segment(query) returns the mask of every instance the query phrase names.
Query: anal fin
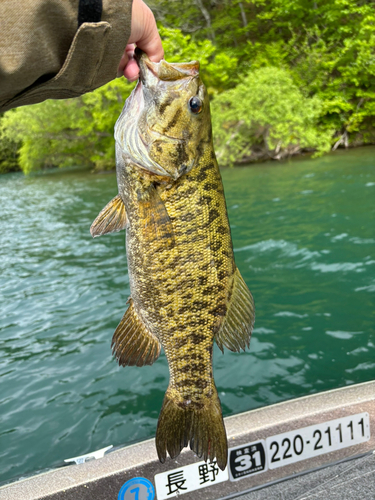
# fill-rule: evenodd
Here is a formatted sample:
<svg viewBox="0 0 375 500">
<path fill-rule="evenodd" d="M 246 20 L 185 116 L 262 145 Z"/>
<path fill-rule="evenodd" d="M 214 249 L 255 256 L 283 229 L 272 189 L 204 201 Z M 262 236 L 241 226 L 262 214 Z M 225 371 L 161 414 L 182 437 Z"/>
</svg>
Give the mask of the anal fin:
<svg viewBox="0 0 375 500">
<path fill-rule="evenodd" d="M 255 318 L 255 310 L 253 298 L 238 269 L 236 269 L 234 276 L 233 291 L 228 306 L 227 312 L 219 331 L 215 336 L 216 342 L 219 348 L 223 351 L 224 346 L 230 350 L 239 352 L 241 349 L 245 350 L 249 345 Z"/>
<path fill-rule="evenodd" d="M 96 237 L 105 234 L 113 232 L 118 232 L 126 227 L 127 219 L 124 203 L 119 195 L 118 195 L 110 201 L 102 210 L 91 225 L 90 232 L 93 237 Z"/>
<path fill-rule="evenodd" d="M 122 319 L 114 333 L 112 341 L 112 352 L 121 366 L 138 366 L 151 365 L 159 357 L 161 346 L 159 341 L 146 327 L 136 312 L 132 298 L 129 299 L 130 304 Z"/>
</svg>

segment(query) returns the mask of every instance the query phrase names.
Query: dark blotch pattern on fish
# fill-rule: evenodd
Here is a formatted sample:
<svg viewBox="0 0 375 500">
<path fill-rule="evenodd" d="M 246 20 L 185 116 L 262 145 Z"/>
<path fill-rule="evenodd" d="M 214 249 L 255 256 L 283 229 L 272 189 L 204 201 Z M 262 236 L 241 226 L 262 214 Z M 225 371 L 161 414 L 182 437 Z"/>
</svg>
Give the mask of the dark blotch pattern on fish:
<svg viewBox="0 0 375 500">
<path fill-rule="evenodd" d="M 144 135 L 137 140 L 129 139 L 132 144 L 145 144 L 145 149 L 141 155 L 148 155 L 143 169 L 129 156 L 118 176 L 120 197 L 124 200 L 127 218 L 127 253 L 132 299 L 137 315 L 144 326 L 163 346 L 170 370 L 170 381 L 159 420 L 156 438 L 159 459 L 164 462 L 167 452 L 173 457 L 177 456 L 186 440 L 190 441 L 191 448 L 204 459 L 216 457 L 223 470 L 227 459 L 227 443 L 212 371 L 212 356 L 214 337 L 219 335 L 230 307 L 235 283 L 236 269 L 221 177 L 213 148 L 208 96 L 193 64 L 191 73 L 185 77 L 186 65 L 180 70 L 165 62 L 143 64 L 142 56 L 138 61 L 142 72 L 154 64 L 150 79 L 151 83 L 143 98 L 150 96 L 150 100 L 144 104 L 144 110 L 134 109 L 142 115 L 139 123 Z M 188 109 L 189 98 L 198 94 L 203 101 L 202 112 L 194 116 Z M 219 347 L 237 348 L 236 339 L 223 340 Z M 251 316 L 248 306 L 239 301 L 239 307 L 245 307 L 246 317 L 250 323 Z M 155 82 L 159 70 L 166 80 Z M 245 329 L 246 343 L 241 341 L 240 346 L 247 344 L 250 330 Z M 157 174 L 158 165 L 165 169 L 166 175 Z M 147 79 L 143 74 L 142 80 L 147 86 Z M 152 85 L 155 85 L 154 101 Z"/>
</svg>

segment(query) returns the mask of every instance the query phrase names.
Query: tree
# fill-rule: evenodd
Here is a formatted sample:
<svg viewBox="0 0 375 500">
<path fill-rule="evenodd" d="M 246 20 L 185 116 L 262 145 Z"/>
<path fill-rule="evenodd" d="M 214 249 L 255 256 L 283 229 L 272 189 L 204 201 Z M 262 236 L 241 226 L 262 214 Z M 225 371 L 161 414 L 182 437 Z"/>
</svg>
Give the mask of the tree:
<svg viewBox="0 0 375 500">
<path fill-rule="evenodd" d="M 213 124 L 214 136 L 217 154 L 220 163 L 232 165 L 236 163 L 254 161 L 262 159 L 280 159 L 286 156 L 298 153 L 304 150 L 322 152 L 329 151 L 331 133 L 318 127 L 319 116 L 322 110 L 322 102 L 318 97 L 306 98 L 294 83 L 292 77 L 287 71 L 277 68 L 269 67 L 250 71 L 236 87 L 216 97 L 212 106 L 214 120 Z"/>
<path fill-rule="evenodd" d="M 4 135 L 21 143 L 19 151 L 19 164 L 25 173 L 46 168 L 78 165 L 90 167 L 97 170 L 106 169 L 113 169 L 115 165 L 113 130 L 116 121 L 122 109 L 125 100 L 133 86 L 127 83 L 122 79 L 118 79 L 92 92 L 78 98 L 65 100 L 48 100 L 42 103 L 30 106 L 26 106 L 5 112 L 3 120 Z"/>
<path fill-rule="evenodd" d="M 210 14 L 210 28 L 215 34 L 216 54 L 224 54 L 238 61 L 235 70 L 230 73 L 229 84 L 237 84 L 240 75 L 246 74 L 249 70 L 267 66 L 274 66 L 290 70 L 293 80 L 306 96 L 318 95 L 324 105 L 319 121 L 334 134 L 332 145 L 344 135 L 354 144 L 375 142 L 375 10 L 373 1 L 363 0 L 259 0 L 229 1 L 225 0 L 201 0 L 201 4 Z M 183 33 L 188 33 L 194 43 L 208 38 L 208 27 L 203 12 L 195 0 L 179 0 L 180 9 L 172 9 L 170 4 L 178 0 L 150 0 L 158 19 L 165 27 L 180 27 Z M 219 88 L 219 92 L 228 89 L 229 85 Z"/>
<path fill-rule="evenodd" d="M 374 2 L 366 0 L 195 0 L 149 0 L 158 20 L 167 60 L 179 62 L 197 59 L 201 61 L 201 73 L 213 103 L 213 120 L 218 147 L 223 160 L 230 163 L 256 158 L 271 157 L 279 158 L 306 149 L 320 152 L 328 150 L 328 136 L 332 147 L 375 143 L 375 15 Z M 21 143 L 19 162 L 25 172 L 50 166 L 85 165 L 95 169 L 114 168 L 113 126 L 132 87 L 121 80 L 116 80 L 92 93 L 72 101 L 56 102 L 52 101 L 6 113 L 2 121 L 3 129 L 0 146 L 13 152 L 15 143 Z M 268 98 L 262 102 L 254 100 L 251 93 L 260 91 Z M 274 86 L 261 78 L 267 74 Z M 246 93 L 243 85 L 249 85 Z"/>
<path fill-rule="evenodd" d="M 0 115 L 0 174 L 16 171 L 20 170 L 18 159 L 19 155 L 18 151 L 20 144 L 15 141 L 4 133 L 4 130 L 2 124 L 2 115 Z"/>
</svg>

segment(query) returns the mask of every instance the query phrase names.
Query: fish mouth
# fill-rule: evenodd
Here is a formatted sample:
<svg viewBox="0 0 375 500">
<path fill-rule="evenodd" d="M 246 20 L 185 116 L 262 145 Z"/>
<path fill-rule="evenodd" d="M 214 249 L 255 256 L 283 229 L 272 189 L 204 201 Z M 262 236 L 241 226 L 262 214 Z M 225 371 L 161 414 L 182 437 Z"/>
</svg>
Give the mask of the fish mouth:
<svg viewBox="0 0 375 500">
<path fill-rule="evenodd" d="M 194 77 L 198 75 L 200 65 L 198 61 L 193 61 L 186 63 L 169 63 L 163 59 L 157 63 L 152 61 L 148 58 L 147 54 L 138 48 L 135 49 L 134 57 L 140 69 L 140 74 L 139 78 L 143 85 L 147 87 L 151 87 L 159 81 L 176 81 L 189 77 Z"/>
</svg>

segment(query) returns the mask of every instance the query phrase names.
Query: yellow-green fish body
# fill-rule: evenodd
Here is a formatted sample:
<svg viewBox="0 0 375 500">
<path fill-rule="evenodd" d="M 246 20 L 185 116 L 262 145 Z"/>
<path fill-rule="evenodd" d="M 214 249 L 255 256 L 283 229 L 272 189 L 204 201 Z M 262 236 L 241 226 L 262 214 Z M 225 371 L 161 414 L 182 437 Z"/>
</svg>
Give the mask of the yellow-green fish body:
<svg viewBox="0 0 375 500">
<path fill-rule="evenodd" d="M 140 366 L 153 363 L 160 353 L 160 343 L 164 349 L 170 369 L 170 381 L 158 422 L 156 443 L 159 459 L 164 462 L 167 450 L 173 459 L 187 444 L 200 457 L 215 459 L 223 470 L 227 461 L 227 440 L 212 370 L 212 354 L 214 337 L 221 350 L 225 346 L 234 352 L 248 347 L 254 319 L 254 309 L 252 297 L 235 264 L 222 182 L 213 147 L 208 96 L 198 74 L 199 64 L 195 62 L 183 64 L 151 63 L 145 54 L 139 53 L 140 81 L 128 100 L 116 126 L 117 175 L 119 194 L 99 215 L 92 225 L 93 236 L 126 228 L 126 241 L 131 293 L 130 305 L 114 334 L 113 351 L 120 364 Z"/>
</svg>

